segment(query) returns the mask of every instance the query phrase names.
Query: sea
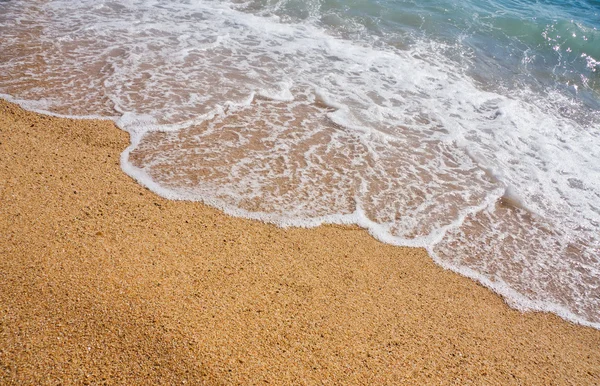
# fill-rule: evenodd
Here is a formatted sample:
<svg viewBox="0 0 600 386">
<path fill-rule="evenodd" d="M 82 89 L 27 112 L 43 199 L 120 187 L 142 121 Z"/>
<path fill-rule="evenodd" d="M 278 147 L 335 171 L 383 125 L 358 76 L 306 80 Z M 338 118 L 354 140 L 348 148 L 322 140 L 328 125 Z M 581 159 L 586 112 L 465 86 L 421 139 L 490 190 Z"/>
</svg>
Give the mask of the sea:
<svg viewBox="0 0 600 386">
<path fill-rule="evenodd" d="M 233 215 L 268 222 L 284 227 L 314 227 L 324 223 L 357 224 L 385 243 L 425 248 L 436 263 L 475 280 L 501 295 L 514 309 L 552 312 L 567 320 L 600 330 L 600 0 L 191 0 L 0 0 L 0 97 L 36 111 L 59 116 L 112 119 L 118 127 L 130 133 L 131 142 L 121 155 L 121 169 L 145 187 L 168 199 L 200 201 Z"/>
</svg>

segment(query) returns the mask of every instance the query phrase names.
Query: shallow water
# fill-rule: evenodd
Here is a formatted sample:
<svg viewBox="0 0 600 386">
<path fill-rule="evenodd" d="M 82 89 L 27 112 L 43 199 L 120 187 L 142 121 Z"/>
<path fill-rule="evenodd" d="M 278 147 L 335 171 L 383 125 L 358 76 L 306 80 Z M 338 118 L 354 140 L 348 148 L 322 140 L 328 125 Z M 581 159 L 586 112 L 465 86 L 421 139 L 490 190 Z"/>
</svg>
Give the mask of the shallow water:
<svg viewBox="0 0 600 386">
<path fill-rule="evenodd" d="M 359 224 L 386 243 L 426 247 L 437 263 L 482 282 L 502 295 L 516 308 L 552 311 L 572 321 L 600 328 L 600 54 L 600 7 L 597 2 L 521 1 L 289 1 L 104 1 L 0 2 L 0 93 L 32 109 L 63 115 L 110 117 L 132 134 L 132 144 L 122 155 L 123 171 L 167 198 L 205 201 L 231 214 L 264 220 L 284 226 L 314 226 L 326 222 Z"/>
</svg>

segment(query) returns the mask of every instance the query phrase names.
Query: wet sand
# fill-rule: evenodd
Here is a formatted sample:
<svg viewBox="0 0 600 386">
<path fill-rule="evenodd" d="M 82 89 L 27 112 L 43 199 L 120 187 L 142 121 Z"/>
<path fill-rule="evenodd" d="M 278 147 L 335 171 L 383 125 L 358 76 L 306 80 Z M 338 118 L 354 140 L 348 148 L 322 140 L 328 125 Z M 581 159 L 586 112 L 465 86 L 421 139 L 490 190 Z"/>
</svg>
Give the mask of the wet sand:
<svg viewBox="0 0 600 386">
<path fill-rule="evenodd" d="M 436 266 L 422 249 L 392 247 L 378 242 L 364 231 L 353 227 L 325 226 L 314 229 L 283 229 L 253 221 L 233 218 L 199 203 L 167 201 L 135 183 L 119 169 L 119 154 L 128 144 L 128 136 L 110 122 L 58 119 L 27 112 L 8 102 L 0 101 L 0 385 L 102 384 L 371 384 L 463 384 L 600 385 L 600 331 L 563 321 L 551 314 L 512 311 L 497 295 L 470 280 Z"/>
</svg>

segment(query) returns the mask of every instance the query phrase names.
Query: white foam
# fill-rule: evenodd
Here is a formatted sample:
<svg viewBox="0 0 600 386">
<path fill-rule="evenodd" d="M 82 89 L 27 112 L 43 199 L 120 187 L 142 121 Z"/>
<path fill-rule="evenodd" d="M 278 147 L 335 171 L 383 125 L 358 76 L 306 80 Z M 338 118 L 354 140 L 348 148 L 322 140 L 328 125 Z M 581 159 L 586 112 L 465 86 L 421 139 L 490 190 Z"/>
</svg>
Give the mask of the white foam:
<svg viewBox="0 0 600 386">
<path fill-rule="evenodd" d="M 564 261 L 577 257 L 570 250 L 583 247 L 580 259 L 598 263 L 600 208 L 595 207 L 600 197 L 600 133 L 600 114 L 557 92 L 545 98 L 528 89 L 486 91 L 466 74 L 466 70 L 443 53 L 455 48 L 431 41 L 419 41 L 402 51 L 368 40 L 346 40 L 334 37 L 311 20 L 287 24 L 275 16 L 264 17 L 238 11 L 228 2 L 164 3 L 159 10 L 154 2 L 123 3 L 61 0 L 44 4 L 38 9 L 24 2 L 19 17 L 44 28 L 45 34 L 26 44 L 38 45 L 47 66 L 32 66 L 30 51 L 19 51 L 18 25 L 6 26 L 6 47 L 18 55 L 9 63 L 0 63 L 0 91 L 18 94 L 20 99 L 3 96 L 33 110 L 60 116 L 109 117 L 131 134 L 131 144 L 121 155 L 122 170 L 153 191 L 169 199 L 202 201 L 229 214 L 271 222 L 281 226 L 313 227 L 325 223 L 358 224 L 383 242 L 427 248 L 437 263 L 474 279 L 506 297 L 517 308 L 555 312 L 566 319 L 598 328 L 600 303 L 584 284 L 597 279 L 593 263 L 580 278 L 572 274 L 577 263 Z M 494 207 L 502 196 L 518 204 L 517 214 L 507 215 Z M 132 161 L 132 154 L 142 149 L 151 155 L 153 147 L 163 149 L 142 166 Z M 221 174 L 192 183 L 198 174 L 207 169 Z M 10 75 L 26 71 L 31 77 L 16 85 Z M 551 274 L 560 292 L 554 292 L 542 283 Z M 148 140 L 150 131 L 165 133 L 158 145 Z M 488 242 L 509 236 L 519 239 L 520 244 Z M 534 239 L 538 248 L 524 246 L 526 259 L 517 246 Z M 190 151 L 180 139 L 199 145 Z M 515 273 L 514 263 L 527 274 Z M 475 231 L 477 222 L 487 228 Z M 532 223 L 519 226 L 522 218 Z M 43 96 L 37 103 L 28 99 Z M 473 255 L 484 262 L 472 262 Z"/>
<path fill-rule="evenodd" d="M 439 258 L 433 249 L 427 248 L 428 252 L 436 263 L 446 269 L 453 271 L 480 283 L 494 292 L 502 296 L 510 306 L 523 312 L 548 312 L 553 313 L 564 319 L 576 324 L 591 327 L 596 329 L 600 329 L 600 323 L 596 322 L 592 322 L 576 314 L 569 308 L 557 303 L 549 301 L 531 299 L 516 291 L 509 285 L 501 279 L 497 278 L 491 278 L 478 272 L 467 266 L 460 266 L 448 263 L 446 260 Z"/>
<path fill-rule="evenodd" d="M 44 99 L 36 100 L 28 100 L 14 97 L 11 95 L 0 93 L 0 98 L 12 103 L 18 104 L 20 106 L 24 109 L 41 114 L 61 118 L 88 120 L 115 120 L 119 118 L 116 116 L 86 115 L 74 115 L 55 113 L 52 109 L 56 102 L 49 101 Z"/>
</svg>

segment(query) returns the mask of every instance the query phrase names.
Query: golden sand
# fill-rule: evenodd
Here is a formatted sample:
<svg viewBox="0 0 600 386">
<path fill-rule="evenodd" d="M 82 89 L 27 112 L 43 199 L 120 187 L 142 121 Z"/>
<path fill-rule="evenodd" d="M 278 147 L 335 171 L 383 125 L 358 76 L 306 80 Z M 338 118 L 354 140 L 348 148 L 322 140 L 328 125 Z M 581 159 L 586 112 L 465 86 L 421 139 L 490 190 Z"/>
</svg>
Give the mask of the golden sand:
<svg viewBox="0 0 600 386">
<path fill-rule="evenodd" d="M 424 250 L 394 247 L 380 243 L 356 227 L 325 226 L 314 229 L 283 229 L 250 220 L 232 218 L 199 203 L 166 201 L 140 186 L 119 170 L 119 154 L 128 143 L 128 136 L 110 122 L 58 119 L 27 112 L 14 105 L 0 101 L 0 384 L 16 385 L 99 384 L 372 384 L 496 384 L 501 385 L 600 384 L 600 331 L 571 324 L 551 314 L 518 312 L 507 307 L 500 297 L 472 281 L 434 265 Z"/>
</svg>

